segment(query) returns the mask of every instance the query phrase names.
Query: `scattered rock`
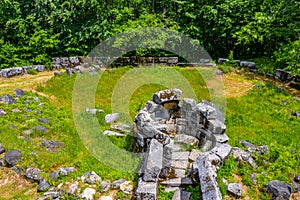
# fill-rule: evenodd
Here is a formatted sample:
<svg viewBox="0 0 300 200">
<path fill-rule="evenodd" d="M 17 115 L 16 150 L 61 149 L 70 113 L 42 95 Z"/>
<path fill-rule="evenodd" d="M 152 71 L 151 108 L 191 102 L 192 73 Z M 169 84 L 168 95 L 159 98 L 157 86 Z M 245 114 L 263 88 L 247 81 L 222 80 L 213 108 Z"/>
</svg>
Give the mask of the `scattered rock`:
<svg viewBox="0 0 300 200">
<path fill-rule="evenodd" d="M 65 168 L 61 168 L 58 170 L 49 174 L 49 176 L 52 180 L 56 180 L 59 176 L 66 176 L 70 173 L 76 170 L 74 167 L 69 167 Z"/>
<path fill-rule="evenodd" d="M 127 195 L 132 194 L 134 188 L 133 187 L 133 186 L 130 181 L 127 181 L 123 182 L 121 185 L 120 183 L 120 188 L 122 192 L 123 190 L 123 193 Z"/>
<path fill-rule="evenodd" d="M 9 167 L 11 167 L 17 164 L 21 159 L 22 155 L 21 151 L 17 150 L 12 150 L 8 152 L 5 155 L 5 160 Z"/>
<path fill-rule="evenodd" d="M 179 189 L 177 190 L 176 190 L 172 198 L 172 200 L 190 200 L 191 198 L 191 193 L 183 190 L 184 189 Z"/>
<path fill-rule="evenodd" d="M 298 112 L 294 112 L 292 115 L 298 118 L 300 118 L 300 113 Z"/>
<path fill-rule="evenodd" d="M 13 97 L 8 94 L 4 96 L 1 98 L 1 100 L 4 104 L 8 104 L 8 105 L 12 104 L 16 104 L 16 102 L 13 98 Z"/>
<path fill-rule="evenodd" d="M 182 91 L 178 89 L 169 89 L 161 91 L 160 91 L 154 94 L 153 96 L 153 100 L 156 104 L 160 104 L 171 101 L 180 101 L 182 97 Z"/>
<path fill-rule="evenodd" d="M 38 189 L 37 190 L 38 192 L 42 192 L 46 191 L 50 188 L 50 184 L 44 179 L 41 181 L 40 182 L 38 185 Z"/>
<path fill-rule="evenodd" d="M 257 178 L 256 180 L 257 174 L 256 173 L 252 173 L 251 175 L 250 173 L 250 178 L 254 184 L 257 184 Z"/>
<path fill-rule="evenodd" d="M 111 184 L 110 180 L 105 180 L 100 182 L 101 190 L 104 192 L 108 191 L 110 189 L 111 185 Z"/>
<path fill-rule="evenodd" d="M 239 197 L 242 195 L 242 188 L 241 184 L 237 183 L 229 183 L 227 187 L 227 191 L 236 196 Z"/>
<path fill-rule="evenodd" d="M 40 118 L 39 117 L 38 122 L 43 123 L 49 124 L 50 122 L 51 121 L 46 118 Z"/>
<path fill-rule="evenodd" d="M 110 125 L 110 128 L 113 129 L 123 132 L 127 133 L 131 132 L 132 128 L 130 125 L 124 124 L 114 124 Z"/>
<path fill-rule="evenodd" d="M 141 200 L 145 199 L 150 200 L 154 200 L 158 199 L 157 196 L 157 182 L 146 182 L 141 179 L 143 178 L 139 178 L 138 185 L 138 187 L 134 195 L 134 199 Z"/>
<path fill-rule="evenodd" d="M 121 133 L 116 132 L 114 131 L 106 130 L 102 133 L 105 135 L 112 136 L 124 137 L 125 135 Z"/>
<path fill-rule="evenodd" d="M 0 116 L 3 116 L 7 114 L 3 109 L 0 109 Z"/>
<path fill-rule="evenodd" d="M 112 184 L 113 189 L 119 189 L 120 185 L 125 182 L 126 182 L 126 179 L 118 179 L 120 180 L 113 181 Z"/>
<path fill-rule="evenodd" d="M 96 190 L 92 188 L 86 188 L 81 195 L 81 198 L 85 200 L 91 200 L 95 199 L 92 197 L 96 194 Z"/>
<path fill-rule="evenodd" d="M 94 116 L 97 112 L 101 113 L 105 111 L 104 110 L 91 108 L 86 108 L 86 112 L 89 113 L 94 114 Z"/>
<path fill-rule="evenodd" d="M 76 180 L 74 183 L 69 186 L 69 188 L 68 192 L 71 194 L 75 194 L 76 190 L 77 191 L 79 184 Z"/>
<path fill-rule="evenodd" d="M 292 187 L 288 184 L 281 182 L 277 180 L 272 180 L 263 187 L 266 188 L 266 189 L 268 193 L 272 194 L 272 198 L 274 199 L 289 200 L 292 192 Z"/>
<path fill-rule="evenodd" d="M 24 175 L 26 179 L 32 182 L 39 182 L 43 179 L 41 175 L 40 174 L 42 171 L 40 169 L 36 168 L 28 168 L 26 171 L 26 173 Z"/>
<path fill-rule="evenodd" d="M 41 145 L 41 146 L 46 147 L 46 150 L 53 152 L 64 146 L 64 144 L 58 141 L 52 140 L 46 140 L 42 142 Z"/>
<path fill-rule="evenodd" d="M 15 166 L 11 167 L 11 170 L 17 174 L 22 174 L 24 172 L 24 168 Z"/>
<path fill-rule="evenodd" d="M 4 153 L 5 151 L 5 149 L 1 143 L 0 144 L 0 154 Z"/>
<path fill-rule="evenodd" d="M 45 127 L 41 126 L 36 126 L 31 129 L 34 130 L 44 133 L 48 133 L 48 131 Z"/>
<path fill-rule="evenodd" d="M 15 113 L 22 112 L 20 110 L 15 108 L 16 109 L 12 109 L 12 112 Z"/>
<path fill-rule="evenodd" d="M 26 93 L 22 90 L 18 88 L 17 87 L 14 91 L 14 97 L 19 97 L 17 98 L 24 96 Z"/>
<path fill-rule="evenodd" d="M 254 147 L 256 146 L 251 143 L 244 140 L 240 140 L 239 142 L 246 148 L 256 148 Z"/>
<path fill-rule="evenodd" d="M 99 181 L 101 181 L 101 177 L 98 175 L 93 171 L 91 172 L 86 172 L 81 178 L 82 181 L 84 181 L 89 184 L 94 184 Z"/>
<path fill-rule="evenodd" d="M 114 113 L 112 114 L 107 114 L 105 117 L 105 122 L 108 123 L 112 123 L 117 121 L 119 117 L 119 113 Z"/>
</svg>

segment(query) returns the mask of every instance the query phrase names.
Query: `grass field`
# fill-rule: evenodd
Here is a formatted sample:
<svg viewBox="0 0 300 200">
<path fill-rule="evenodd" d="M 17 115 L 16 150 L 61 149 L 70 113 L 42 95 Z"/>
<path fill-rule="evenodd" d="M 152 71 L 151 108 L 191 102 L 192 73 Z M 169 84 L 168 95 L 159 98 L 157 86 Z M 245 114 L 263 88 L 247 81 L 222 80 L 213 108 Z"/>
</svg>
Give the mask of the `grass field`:
<svg viewBox="0 0 300 200">
<path fill-rule="evenodd" d="M 246 140 L 256 145 L 269 145 L 270 152 L 262 157 L 256 156 L 256 161 L 259 166 L 256 170 L 243 163 L 238 163 L 231 158 L 220 170 L 218 178 L 222 193 L 227 199 L 232 198 L 226 194 L 225 187 L 220 181 L 222 177 L 232 181 L 242 182 L 244 193 L 242 199 L 271 199 L 262 188 L 268 181 L 276 179 L 290 184 L 295 175 L 300 174 L 300 119 L 292 116 L 293 112 L 300 111 L 300 102 L 293 98 L 293 96 L 261 80 L 257 80 L 230 72 L 222 77 L 225 84 L 226 104 L 226 119 L 227 133 L 230 145 L 241 147 L 238 140 Z M 84 145 L 76 130 L 73 118 L 72 107 L 73 88 L 76 76 L 63 75 L 52 78 L 46 82 L 35 81 L 29 86 L 24 85 L 28 78 L 40 76 L 39 75 L 28 77 L 22 81 L 17 78 L 7 83 L 1 80 L 0 87 L 0 95 L 8 93 L 13 94 L 13 90 L 17 87 L 33 91 L 27 93 L 27 96 L 18 100 L 18 104 L 12 105 L 0 105 L 8 114 L 0 118 L 0 141 L 7 150 L 18 149 L 22 151 L 23 155 L 22 160 L 19 165 L 25 168 L 29 166 L 42 169 L 45 177 L 51 172 L 61 167 L 75 166 L 78 171 L 51 183 L 54 187 L 63 181 L 71 181 L 88 171 L 95 171 L 104 180 L 115 180 L 121 178 L 125 178 L 136 183 L 138 174 L 116 170 L 104 164 L 91 155 Z M 125 82 L 120 80 L 130 73 L 138 73 L 142 71 L 135 71 L 128 67 L 124 67 L 103 72 L 95 92 L 95 108 L 104 109 L 104 113 L 97 113 L 97 119 L 102 129 L 110 128 L 104 121 L 104 117 L 115 109 L 112 105 L 112 100 L 119 97 L 116 93 L 116 84 L 125 97 L 127 90 L 132 92 L 128 104 L 130 120 L 134 119 L 135 114 L 151 99 L 154 92 L 166 88 L 167 82 L 154 82 L 141 85 L 134 89 L 128 88 Z M 179 68 L 175 67 L 170 71 L 166 70 L 161 77 L 158 72 L 152 71 L 150 77 L 154 75 L 160 79 L 164 79 L 164 74 L 179 73 L 187 82 L 181 82 L 177 78 L 171 83 L 184 91 L 184 97 L 191 97 L 185 87 L 187 83 L 193 88 L 193 93 L 198 100 L 204 99 L 211 100 L 212 88 L 204 80 L 196 68 Z M 10 173 L 6 169 L 0 168 L 0 199 L 31 199 L 39 195 L 36 191 L 36 185 L 22 182 L 22 178 Z M 51 154 L 40 146 L 42 139 L 60 140 L 66 146 L 60 151 Z M 24 138 L 24 131 L 40 124 L 37 119 L 42 117 L 49 119 L 51 124 L 42 124 L 48 129 L 48 133 L 34 132 L 29 139 Z M 121 138 L 112 137 L 108 139 L 118 147 L 131 151 L 133 140 L 131 136 Z M 250 177 L 251 173 L 257 173 L 257 185 L 251 182 Z M 131 74 L 127 80 L 138 85 L 138 80 Z M 33 112 L 26 113 L 27 108 L 34 110 L 40 110 L 41 114 L 37 115 Z M 166 194 L 161 190 L 161 199 L 169 199 L 170 195 Z M 16 113 L 9 112 L 16 107 L 22 112 Z M 35 96 L 39 96 L 40 101 L 30 100 Z M 210 77 L 209 72 L 201 71 L 206 77 Z M 29 105 L 23 104 L 26 100 L 32 101 Z M 17 183 L 21 186 L 11 192 Z M 10 128 L 11 123 L 19 128 Z M 193 190 L 195 196 L 197 190 Z M 150 78 L 146 76 L 143 80 Z M 8 182 L 4 185 L 6 178 Z"/>
</svg>

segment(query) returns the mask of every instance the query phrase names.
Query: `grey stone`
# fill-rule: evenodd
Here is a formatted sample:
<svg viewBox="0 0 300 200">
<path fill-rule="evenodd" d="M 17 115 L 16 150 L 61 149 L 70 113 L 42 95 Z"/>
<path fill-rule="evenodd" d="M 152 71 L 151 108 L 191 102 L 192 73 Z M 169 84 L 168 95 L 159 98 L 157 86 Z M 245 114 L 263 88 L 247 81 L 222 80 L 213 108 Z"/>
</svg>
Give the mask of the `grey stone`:
<svg viewBox="0 0 300 200">
<path fill-rule="evenodd" d="M 178 89 L 166 89 L 168 90 L 163 90 L 158 92 L 153 95 L 153 101 L 158 104 L 160 104 L 171 101 L 180 101 L 182 97 L 182 91 Z"/>
<path fill-rule="evenodd" d="M 130 125 L 126 124 L 113 124 L 109 126 L 111 127 L 109 128 L 117 130 L 122 132 L 129 133 L 131 132 L 132 128 Z"/>
<path fill-rule="evenodd" d="M 37 102 L 41 101 L 40 100 L 40 98 L 38 97 L 33 97 L 33 100 Z"/>
<path fill-rule="evenodd" d="M 217 142 L 221 143 L 225 143 L 228 142 L 229 138 L 225 133 L 223 134 L 214 134 L 214 136 Z"/>
<path fill-rule="evenodd" d="M 245 161 L 246 161 L 252 156 L 250 152 L 245 151 L 237 147 L 233 147 L 231 152 L 234 158 L 240 161 L 244 160 Z"/>
<path fill-rule="evenodd" d="M 46 118 L 40 118 L 39 117 L 38 122 L 43 123 L 49 124 L 50 122 L 51 121 Z"/>
<path fill-rule="evenodd" d="M 106 130 L 102 133 L 105 135 L 112 136 L 124 137 L 125 135 L 121 133 L 116 132 L 114 131 Z"/>
<path fill-rule="evenodd" d="M 152 101 L 148 101 L 146 104 L 145 109 L 150 113 L 151 113 L 155 112 L 158 106 L 158 104 L 156 104 L 156 103 Z"/>
<path fill-rule="evenodd" d="M 294 192 L 296 192 L 300 191 L 300 185 L 297 183 L 293 181 L 292 180 L 292 184 L 294 188 Z"/>
<path fill-rule="evenodd" d="M 70 63 L 74 65 L 75 67 L 75 65 L 79 65 L 80 63 L 79 58 L 77 57 L 70 57 L 69 59 Z"/>
<path fill-rule="evenodd" d="M 199 141 L 196 137 L 182 134 L 177 134 L 175 137 L 175 142 L 182 143 L 187 145 L 198 146 L 199 142 Z"/>
<path fill-rule="evenodd" d="M 214 134 L 223 134 L 225 132 L 226 128 L 226 126 L 220 121 L 216 119 L 212 119 L 208 120 L 205 126 L 206 126 L 206 128 Z"/>
<path fill-rule="evenodd" d="M 210 151 L 214 153 L 218 156 L 219 156 L 222 162 L 223 163 L 224 163 L 226 159 L 227 159 L 231 152 L 231 146 L 229 144 L 225 143 L 223 144 L 217 143 L 215 147 Z"/>
<path fill-rule="evenodd" d="M 239 65 L 242 67 L 248 67 L 253 69 L 254 67 L 255 69 L 256 63 L 255 62 L 243 61 L 241 61 Z"/>
<path fill-rule="evenodd" d="M 14 91 L 14 97 L 21 97 L 25 95 L 25 92 L 22 90 L 18 88 L 17 87 Z"/>
<path fill-rule="evenodd" d="M 105 122 L 108 123 L 112 123 L 117 121 L 119 117 L 119 113 L 114 113 L 112 114 L 107 114 L 105 117 Z"/>
<path fill-rule="evenodd" d="M 251 143 L 244 140 L 240 140 L 239 142 L 246 148 L 256 148 L 254 147 L 256 146 Z"/>
<path fill-rule="evenodd" d="M 43 65 L 34 65 L 33 68 L 34 69 L 38 72 L 42 72 L 45 71 L 45 66 Z"/>
<path fill-rule="evenodd" d="M 189 159 L 189 160 L 194 161 L 198 160 L 196 159 L 203 153 L 201 151 L 194 149 L 190 152 Z"/>
<path fill-rule="evenodd" d="M 214 112 L 211 114 L 213 119 L 215 116 L 217 120 L 218 119 L 220 122 L 224 123 L 225 121 L 225 119 L 221 110 L 214 104 L 208 101 L 204 100 L 202 100 L 200 104 L 197 105 L 197 109 L 198 107 L 198 105 L 204 106 L 208 107 L 209 106 L 213 108 L 214 108 Z M 211 118 L 210 117 L 210 112 L 209 112 L 205 115 L 208 116 L 209 116 L 207 119 Z M 212 108 L 208 109 L 211 110 L 211 109 Z"/>
<path fill-rule="evenodd" d="M 42 171 L 40 169 L 36 168 L 28 168 L 26 171 L 26 173 L 24 175 L 26 179 L 32 182 L 39 182 L 43 179 L 41 175 L 40 175 Z"/>
<path fill-rule="evenodd" d="M 48 150 L 52 152 L 53 152 L 64 146 L 64 144 L 58 141 L 52 140 L 46 140 L 42 142 L 41 145 L 41 146 L 46 147 L 46 150 Z"/>
<path fill-rule="evenodd" d="M 46 128 L 42 126 L 36 126 L 31 129 L 34 130 L 45 133 L 49 133 L 48 132 L 47 128 Z"/>
<path fill-rule="evenodd" d="M 3 109 L 0 109 L 0 116 L 3 116 L 7 114 Z"/>
<path fill-rule="evenodd" d="M 5 95 L 1 98 L 1 101 L 5 104 L 9 105 L 14 104 L 16 104 L 16 102 L 11 95 L 7 94 Z"/>
<path fill-rule="evenodd" d="M 169 174 L 171 167 L 173 151 L 173 147 L 174 143 L 173 140 L 170 140 L 170 143 L 164 146 L 163 147 L 163 152 L 162 167 L 159 177 L 162 178 L 166 178 Z"/>
<path fill-rule="evenodd" d="M 157 192 L 158 194 L 157 187 L 158 187 L 157 182 L 146 182 L 141 179 L 143 178 L 139 178 L 138 185 L 137 189 L 134 195 L 134 199 L 137 200 L 157 200 Z"/>
<path fill-rule="evenodd" d="M 276 73 L 275 76 L 281 80 L 281 81 L 286 82 L 290 81 L 291 79 L 292 78 L 290 73 L 281 69 L 276 69 Z"/>
<path fill-rule="evenodd" d="M 268 193 L 272 194 L 272 199 L 289 200 L 292 192 L 292 187 L 288 184 L 281 182 L 277 180 L 272 180 L 263 187 L 266 188 L 266 189 Z"/>
<path fill-rule="evenodd" d="M 89 113 L 94 114 L 94 116 L 97 112 L 101 113 L 105 111 L 101 109 L 90 108 L 86 108 L 86 112 Z"/>
<path fill-rule="evenodd" d="M 81 197 L 82 199 L 87 200 L 92 200 L 95 198 L 93 197 L 96 193 L 96 190 L 92 188 L 87 188 L 82 192 Z"/>
<path fill-rule="evenodd" d="M 184 178 L 186 175 L 186 169 L 181 169 L 175 168 L 174 171 L 174 176 L 177 178 Z"/>
<path fill-rule="evenodd" d="M 76 180 L 74 183 L 69 186 L 68 192 L 71 194 L 75 194 L 76 190 L 77 191 L 79 184 Z"/>
<path fill-rule="evenodd" d="M 294 181 L 298 183 L 300 183 L 300 174 L 296 176 L 295 175 Z"/>
<path fill-rule="evenodd" d="M 173 160 L 188 160 L 190 153 L 189 151 L 183 151 L 181 152 L 173 152 L 172 159 Z"/>
<path fill-rule="evenodd" d="M 134 190 L 133 186 L 130 181 L 125 181 L 124 183 L 120 184 L 120 189 L 124 194 L 128 195 L 132 194 L 133 190 Z"/>
<path fill-rule="evenodd" d="M 21 167 L 20 167 L 15 166 L 11 167 L 11 170 L 17 174 L 20 174 L 24 172 L 24 169 Z"/>
<path fill-rule="evenodd" d="M 44 179 L 43 180 L 39 182 L 37 191 L 39 192 L 43 192 L 48 190 L 50 188 L 50 184 Z"/>
<path fill-rule="evenodd" d="M 73 167 L 67 167 L 65 168 L 61 168 L 58 170 L 54 172 L 50 173 L 49 177 L 53 180 L 55 180 L 60 176 L 66 176 L 70 173 L 74 171 L 75 171 L 77 170 Z"/>
<path fill-rule="evenodd" d="M 191 111 L 195 109 L 196 105 L 196 101 L 194 99 L 188 98 L 184 98 L 183 101 L 182 107 L 181 109 L 185 111 Z"/>
<path fill-rule="evenodd" d="M 257 178 L 256 180 L 257 174 L 256 173 L 252 173 L 251 175 L 250 173 L 250 178 L 254 184 L 257 184 Z"/>
<path fill-rule="evenodd" d="M 120 180 L 113 181 L 112 184 L 113 189 L 119 189 L 120 185 L 126 181 L 126 179 L 118 179 Z"/>
<path fill-rule="evenodd" d="M 172 160 L 172 162 L 171 166 L 175 168 L 182 169 L 187 169 L 188 165 L 188 158 L 185 159 L 187 160 Z"/>
<path fill-rule="evenodd" d="M 226 58 L 219 58 L 218 60 L 218 64 L 222 64 L 230 60 Z"/>
<path fill-rule="evenodd" d="M 174 179 L 169 179 L 161 182 L 162 185 L 165 185 L 171 187 L 183 187 L 188 186 L 193 184 L 193 182 L 191 178 L 172 178 Z"/>
<path fill-rule="evenodd" d="M 58 200 L 60 195 L 60 193 L 55 191 L 47 191 L 49 192 L 45 192 L 43 197 L 38 199 L 41 200 L 49 200 L 49 198 L 54 200 Z"/>
<path fill-rule="evenodd" d="M 81 180 L 86 181 L 86 183 L 90 184 L 94 184 L 99 181 L 101 181 L 101 177 L 98 175 L 93 171 L 91 172 L 86 172 L 81 178 Z"/>
<path fill-rule="evenodd" d="M 5 78 L 9 78 L 16 75 L 22 75 L 23 73 L 23 68 L 21 67 L 16 67 L 12 68 L 2 69 L 0 72 L 1 76 Z"/>
<path fill-rule="evenodd" d="M 11 167 L 17 164 L 21 159 L 22 155 L 21 151 L 17 150 L 12 150 L 8 152 L 5 155 L 5 160 L 8 165 L 9 166 Z"/>
<path fill-rule="evenodd" d="M 240 197 L 242 194 L 242 188 L 241 184 L 237 183 L 229 183 L 227 187 L 227 191 L 236 196 Z"/>
<path fill-rule="evenodd" d="M 104 193 L 105 192 L 109 190 L 111 186 L 111 182 L 109 180 L 105 180 L 100 182 L 101 189 Z"/>
<path fill-rule="evenodd" d="M 176 190 L 172 198 L 172 200 L 190 200 L 191 198 L 191 193 L 183 190 L 184 189 L 179 189 L 177 190 Z"/>
<path fill-rule="evenodd" d="M 3 159 L 4 158 L 0 158 L 0 167 L 5 167 L 5 163 Z"/>
<path fill-rule="evenodd" d="M 181 151 L 182 148 L 180 144 L 174 143 L 173 146 L 173 152 L 180 151 Z"/>
<path fill-rule="evenodd" d="M 12 109 L 12 111 L 13 113 L 17 113 L 22 112 L 20 110 L 15 108 L 16 109 Z"/>
<path fill-rule="evenodd" d="M 145 161 L 143 164 L 143 180 L 146 181 L 157 181 L 162 168 L 163 150 L 163 145 L 155 139 L 152 139 L 149 146 Z"/>
<path fill-rule="evenodd" d="M 1 143 L 0 144 L 0 154 L 4 153 L 5 151 L 5 149 Z"/>
</svg>

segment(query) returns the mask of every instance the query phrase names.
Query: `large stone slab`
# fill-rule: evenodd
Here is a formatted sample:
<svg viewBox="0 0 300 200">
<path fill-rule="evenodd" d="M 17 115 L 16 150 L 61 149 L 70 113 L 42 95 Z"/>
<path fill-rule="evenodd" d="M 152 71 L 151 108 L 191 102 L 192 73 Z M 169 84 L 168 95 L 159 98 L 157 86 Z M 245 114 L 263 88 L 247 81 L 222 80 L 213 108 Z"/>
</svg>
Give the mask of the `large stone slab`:
<svg viewBox="0 0 300 200">
<path fill-rule="evenodd" d="M 174 141 L 172 140 L 170 140 L 170 143 L 164 146 L 163 149 L 163 154 L 162 167 L 160 175 L 160 178 L 166 178 L 169 174 L 171 167 L 172 161 L 173 149 Z"/>
<path fill-rule="evenodd" d="M 214 134 L 223 134 L 225 132 L 226 128 L 226 127 L 222 122 L 217 119 L 211 119 L 207 121 L 205 125 L 206 128 Z"/>
<path fill-rule="evenodd" d="M 138 185 L 137 189 L 134 195 L 133 199 L 138 200 L 157 200 L 157 189 L 158 185 L 157 182 L 146 182 L 141 179 L 143 178 L 139 178 Z"/>
<path fill-rule="evenodd" d="M 172 159 L 173 160 L 188 160 L 190 153 L 189 151 L 183 151 L 181 152 L 173 152 Z"/>
<path fill-rule="evenodd" d="M 2 69 L 0 72 L 0 76 L 4 77 L 5 78 L 9 78 L 13 76 L 20 75 L 24 74 L 23 73 L 23 68 L 21 67 L 16 67 L 12 68 Z"/>
<path fill-rule="evenodd" d="M 193 182 L 191 178 L 175 178 L 167 180 L 166 180 L 160 183 L 163 185 L 166 185 L 172 187 L 181 187 L 188 186 L 193 184 Z"/>
<path fill-rule="evenodd" d="M 187 160 L 172 160 L 172 167 L 180 169 L 187 169 L 188 165 L 188 158 L 185 159 Z"/>
<path fill-rule="evenodd" d="M 177 134 L 175 137 L 175 142 L 185 144 L 187 145 L 198 146 L 199 142 L 199 141 L 196 137 L 183 134 Z"/>
<path fill-rule="evenodd" d="M 227 159 L 231 152 L 231 147 L 230 145 L 226 143 L 222 144 L 221 143 L 217 143 L 216 146 L 210 151 L 212 152 L 218 156 L 219 156 L 222 162 L 223 163 L 224 163 L 226 159 Z"/>
<path fill-rule="evenodd" d="M 176 190 L 172 198 L 172 200 L 190 200 L 192 196 L 191 197 L 191 193 L 183 190 L 184 189 L 180 189 Z"/>
<path fill-rule="evenodd" d="M 156 182 L 157 181 L 162 168 L 163 154 L 163 145 L 155 139 L 152 139 L 150 143 L 149 150 L 148 148 L 147 156 L 144 163 L 143 164 L 143 181 L 149 182 L 150 181 Z"/>
<path fill-rule="evenodd" d="M 158 104 L 160 104 L 171 101 L 180 101 L 182 97 L 182 91 L 178 89 L 169 89 L 161 91 L 160 91 L 154 94 L 153 97 L 153 101 Z"/>
<path fill-rule="evenodd" d="M 264 186 L 265 187 L 268 193 L 272 194 L 272 198 L 275 199 L 285 200 L 289 200 L 292 192 L 292 187 L 288 184 L 281 182 L 277 180 L 273 180 Z"/>
</svg>

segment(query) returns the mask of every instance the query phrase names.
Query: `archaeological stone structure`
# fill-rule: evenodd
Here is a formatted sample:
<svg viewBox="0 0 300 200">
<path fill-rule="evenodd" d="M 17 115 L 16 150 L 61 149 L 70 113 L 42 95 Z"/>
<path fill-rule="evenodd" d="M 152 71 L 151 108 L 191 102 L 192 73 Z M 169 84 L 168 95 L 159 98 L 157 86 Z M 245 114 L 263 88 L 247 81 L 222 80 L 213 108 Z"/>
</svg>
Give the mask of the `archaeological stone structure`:
<svg viewBox="0 0 300 200">
<path fill-rule="evenodd" d="M 231 147 L 227 142 L 228 138 L 225 132 L 226 128 L 223 115 L 219 108 L 210 102 L 203 100 L 198 104 L 194 99 L 186 98 L 182 98 L 182 91 L 178 89 L 167 89 L 154 94 L 152 100 L 147 102 L 144 108 L 135 116 L 134 134 L 138 148 L 140 151 L 145 153 L 139 175 L 138 186 L 134 195 L 134 199 L 154 199 L 158 199 L 157 189 L 159 184 L 165 185 L 169 191 L 175 190 L 174 199 L 191 199 L 191 194 L 183 189 L 188 186 L 200 184 L 201 191 L 203 199 L 212 199 L 217 200 L 222 198 L 216 179 L 219 167 L 225 162 L 231 151 Z"/>
</svg>

